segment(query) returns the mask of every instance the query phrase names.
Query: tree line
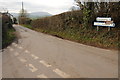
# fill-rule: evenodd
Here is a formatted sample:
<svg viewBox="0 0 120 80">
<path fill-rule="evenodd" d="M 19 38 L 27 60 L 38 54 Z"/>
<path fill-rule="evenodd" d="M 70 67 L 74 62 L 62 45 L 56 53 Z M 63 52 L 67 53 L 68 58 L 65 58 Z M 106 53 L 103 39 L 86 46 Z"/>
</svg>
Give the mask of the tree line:
<svg viewBox="0 0 120 80">
<path fill-rule="evenodd" d="M 93 24 L 94 20 L 95 22 L 96 17 L 111 17 L 116 24 L 116 27 L 119 27 L 120 25 L 120 1 L 118 2 L 81 2 L 81 0 L 76 0 L 74 1 L 78 4 L 75 4 L 80 7 L 81 11 L 83 14 L 83 23 L 85 27 L 89 27 L 87 26 L 90 22 L 90 24 Z"/>
</svg>

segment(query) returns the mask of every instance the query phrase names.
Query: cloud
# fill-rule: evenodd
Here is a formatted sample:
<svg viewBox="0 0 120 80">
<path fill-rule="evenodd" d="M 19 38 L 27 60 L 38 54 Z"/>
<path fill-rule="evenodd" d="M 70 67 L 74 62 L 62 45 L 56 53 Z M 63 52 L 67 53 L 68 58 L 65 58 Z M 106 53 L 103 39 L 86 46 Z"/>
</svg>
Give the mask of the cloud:
<svg viewBox="0 0 120 80">
<path fill-rule="evenodd" d="M 23 0 L 24 4 L 24 8 L 29 12 L 38 12 L 42 11 L 51 13 L 52 14 L 57 14 L 68 11 L 71 6 L 72 8 L 72 6 L 74 2 L 74 0 Z M 0 3 L 0 8 L 1 6 L 0 10 L 4 9 L 2 8 L 6 8 L 11 12 L 19 12 L 21 8 L 21 2 L 23 1 L 18 0 L 14 0 L 4 1 L 2 0 Z"/>
</svg>

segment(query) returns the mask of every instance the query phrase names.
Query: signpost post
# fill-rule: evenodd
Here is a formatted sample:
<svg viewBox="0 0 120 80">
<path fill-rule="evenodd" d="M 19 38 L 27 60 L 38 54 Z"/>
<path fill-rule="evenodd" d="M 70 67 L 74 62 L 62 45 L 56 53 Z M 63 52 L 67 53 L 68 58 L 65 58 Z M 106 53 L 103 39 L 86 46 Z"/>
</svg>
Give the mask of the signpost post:
<svg viewBox="0 0 120 80">
<path fill-rule="evenodd" d="M 114 25 L 113 20 L 112 22 L 110 17 L 108 18 L 102 17 L 98 17 L 97 16 L 96 21 L 101 21 L 99 22 L 94 22 L 94 25 L 97 26 L 97 32 L 99 30 L 99 26 L 104 26 L 108 27 L 108 30 L 109 32 L 111 27 L 115 27 L 115 23 Z"/>
</svg>

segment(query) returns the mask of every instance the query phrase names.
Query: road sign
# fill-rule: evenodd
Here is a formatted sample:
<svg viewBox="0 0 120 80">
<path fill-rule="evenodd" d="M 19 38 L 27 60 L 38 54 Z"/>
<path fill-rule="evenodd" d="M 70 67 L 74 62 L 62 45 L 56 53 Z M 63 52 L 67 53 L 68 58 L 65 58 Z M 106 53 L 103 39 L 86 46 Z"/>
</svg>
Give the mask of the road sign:
<svg viewBox="0 0 120 80">
<path fill-rule="evenodd" d="M 99 26 L 104 26 L 108 27 L 108 30 L 109 32 L 111 27 L 115 27 L 115 22 L 114 24 L 112 20 L 111 22 L 111 17 L 98 17 L 97 16 L 96 21 L 101 21 L 99 22 L 94 22 L 94 25 L 97 26 L 97 32 L 99 30 Z"/>
<path fill-rule="evenodd" d="M 104 22 L 94 22 L 94 25 L 97 26 L 102 26 L 111 27 L 115 27 L 115 24 L 113 23 L 109 23 L 111 24 Z"/>
<path fill-rule="evenodd" d="M 111 21 L 111 18 L 109 16 L 108 18 L 102 17 L 97 17 L 96 20 L 99 21 Z"/>
<path fill-rule="evenodd" d="M 105 21 L 106 24 L 113 24 L 113 21 Z"/>
</svg>

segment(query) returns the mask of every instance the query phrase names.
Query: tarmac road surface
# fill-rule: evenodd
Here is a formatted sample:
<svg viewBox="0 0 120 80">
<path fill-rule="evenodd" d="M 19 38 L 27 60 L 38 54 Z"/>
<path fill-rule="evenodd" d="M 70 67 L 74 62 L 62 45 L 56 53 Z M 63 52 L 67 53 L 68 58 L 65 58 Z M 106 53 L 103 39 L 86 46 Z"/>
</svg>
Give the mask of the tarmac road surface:
<svg viewBox="0 0 120 80">
<path fill-rule="evenodd" d="M 5 78 L 117 78 L 118 76 L 118 51 L 110 50 L 103 49 L 89 46 L 62 39 L 48 35 L 38 32 L 34 31 L 24 27 L 18 25 L 14 25 L 14 27 L 16 30 L 18 34 L 19 40 L 18 38 L 18 43 L 17 41 L 12 43 L 11 45 L 6 48 L 2 54 L 2 68 L 3 72 L 2 77 Z"/>
</svg>

